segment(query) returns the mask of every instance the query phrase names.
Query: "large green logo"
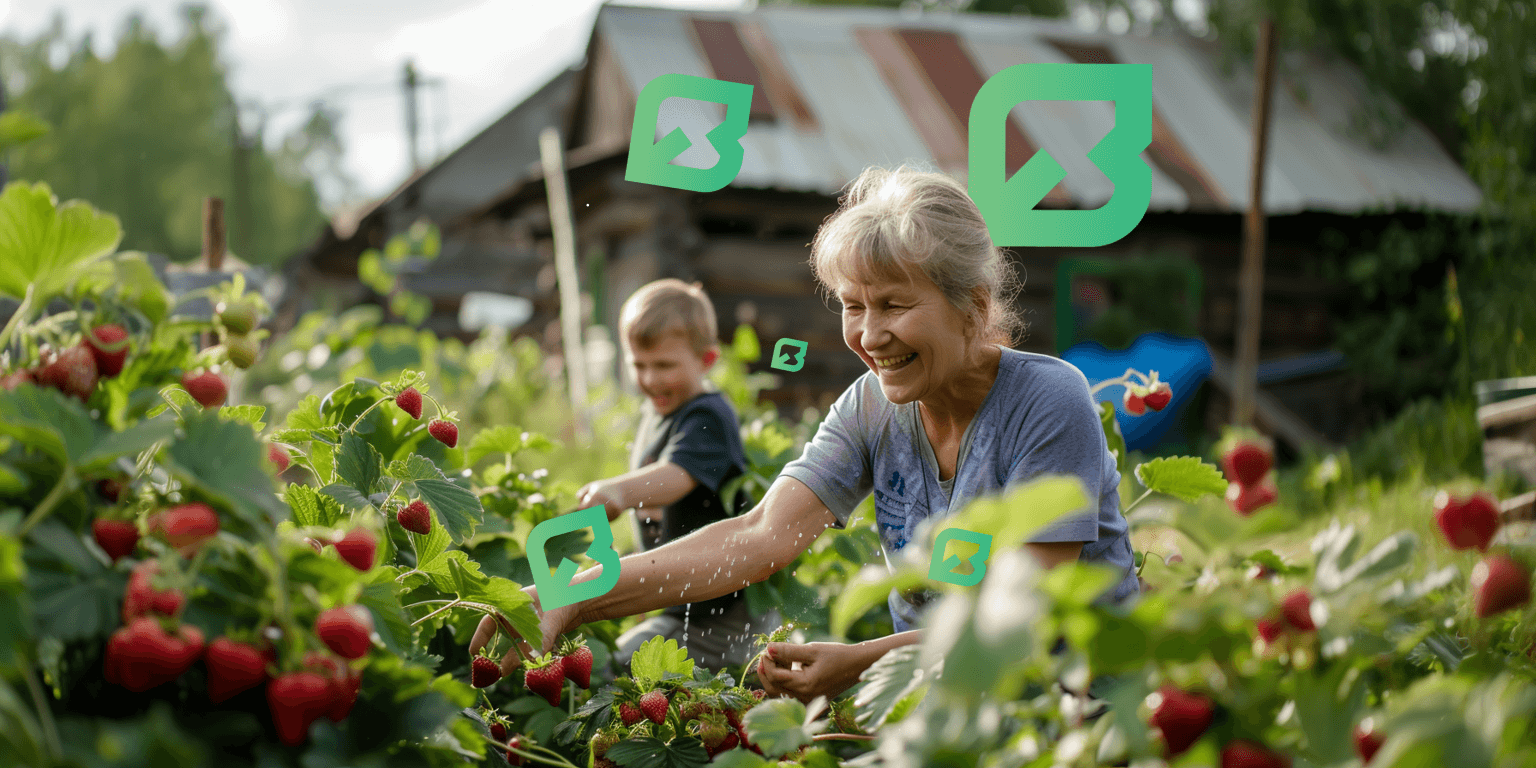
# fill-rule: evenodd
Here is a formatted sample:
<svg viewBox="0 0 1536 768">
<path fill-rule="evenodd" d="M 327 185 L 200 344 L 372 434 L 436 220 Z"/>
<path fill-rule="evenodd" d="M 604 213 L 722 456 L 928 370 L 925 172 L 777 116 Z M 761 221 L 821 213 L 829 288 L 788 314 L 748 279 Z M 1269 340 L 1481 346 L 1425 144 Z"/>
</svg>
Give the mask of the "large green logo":
<svg viewBox="0 0 1536 768">
<path fill-rule="evenodd" d="M 992 535 L 974 532 L 959 528 L 947 528 L 940 532 L 935 539 L 930 566 L 929 579 L 962 586 L 973 586 L 980 583 L 984 577 L 987 569 L 987 561 L 991 553 Z M 978 550 L 965 560 L 955 556 L 945 557 L 947 545 L 952 540 L 974 543 Z M 971 574 L 961 574 L 956 572 L 961 565 L 968 561 L 972 567 Z"/>
<path fill-rule="evenodd" d="M 620 558 L 612 548 L 613 538 L 603 506 L 598 505 L 550 519 L 535 526 L 528 538 L 526 548 L 541 607 L 545 611 L 604 595 L 616 585 L 620 576 Z M 551 575 L 544 546 L 552 537 L 582 529 L 591 527 L 595 538 L 585 554 L 603 566 L 599 578 L 572 585 L 571 581 L 578 569 L 577 564 L 568 558 L 562 558 L 557 570 Z"/>
<path fill-rule="evenodd" d="M 747 129 L 753 89 L 751 85 L 673 73 L 656 77 L 643 88 L 637 101 L 625 176 L 626 181 L 657 185 L 700 192 L 711 192 L 724 188 L 740 171 L 744 151 L 740 141 Z M 671 165 L 671 161 L 691 146 L 691 142 L 681 128 L 675 128 L 658 142 L 653 142 L 662 101 L 670 97 L 682 97 L 724 104 L 727 108 L 725 120 L 705 135 L 720 157 L 715 166 L 705 169 Z"/>
<path fill-rule="evenodd" d="M 993 242 L 1000 247 L 1052 246 L 1059 247 L 1095 247 L 1113 243 L 1131 232 L 1144 216 L 1151 196 L 1151 169 L 1139 156 L 1152 142 L 1152 65 L 1140 64 L 1025 63 L 1011 67 L 991 77 L 976 94 L 969 118 L 969 192 L 984 216 Z M 1011 109 L 1021 102 L 1034 100 L 1113 101 L 1115 122 L 1107 136 L 1085 155 L 1115 184 L 1112 198 L 1097 210 L 1037 210 L 1033 208 L 1068 174 L 1043 147 L 1010 179 L 1006 178 L 1004 129 Z"/>
</svg>

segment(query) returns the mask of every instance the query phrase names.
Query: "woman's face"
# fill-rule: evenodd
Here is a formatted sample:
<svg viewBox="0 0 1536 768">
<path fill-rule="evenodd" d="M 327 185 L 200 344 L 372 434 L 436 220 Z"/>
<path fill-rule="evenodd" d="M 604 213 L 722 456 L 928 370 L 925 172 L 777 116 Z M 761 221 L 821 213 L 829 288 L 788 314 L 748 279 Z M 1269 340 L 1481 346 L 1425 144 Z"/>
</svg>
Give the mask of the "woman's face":
<svg viewBox="0 0 1536 768">
<path fill-rule="evenodd" d="M 842 308 L 842 324 L 845 343 L 876 373 L 886 398 L 895 405 L 930 397 L 965 368 L 967 345 L 967 319 L 964 313 L 953 306 L 937 287 L 919 271 L 914 270 L 910 280 L 868 282 L 856 281 L 845 283 L 837 292 Z"/>
</svg>

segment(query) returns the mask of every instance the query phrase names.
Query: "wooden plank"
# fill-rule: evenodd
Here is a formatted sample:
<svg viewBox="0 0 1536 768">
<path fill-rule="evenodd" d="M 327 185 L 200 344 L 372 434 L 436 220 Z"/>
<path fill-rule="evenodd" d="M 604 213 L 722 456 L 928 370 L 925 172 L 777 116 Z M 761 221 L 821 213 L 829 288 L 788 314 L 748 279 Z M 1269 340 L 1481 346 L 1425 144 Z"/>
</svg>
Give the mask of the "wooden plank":
<svg viewBox="0 0 1536 768">
<path fill-rule="evenodd" d="M 1266 17 L 1260 24 L 1257 58 L 1257 84 L 1253 109 L 1253 138 L 1248 208 L 1244 220 L 1244 236 L 1240 284 L 1239 319 L 1231 421 L 1238 425 L 1252 423 L 1257 390 L 1256 369 L 1258 360 L 1263 309 L 1264 249 L 1266 222 L 1263 199 L 1275 58 L 1274 21 Z"/>
<path fill-rule="evenodd" d="M 1477 416 L 1482 429 L 1489 429 L 1536 421 L 1536 394 L 1481 406 L 1477 409 Z"/>
<path fill-rule="evenodd" d="M 1258 426 L 1276 435 L 1299 451 L 1304 448 L 1336 450 L 1337 446 L 1327 437 L 1313 428 L 1282 404 L 1274 396 L 1254 387 L 1254 413 Z M 1214 386 L 1230 397 L 1234 387 L 1234 374 L 1232 360 L 1215 351 L 1211 350 L 1213 364 L 1210 380 Z"/>
</svg>

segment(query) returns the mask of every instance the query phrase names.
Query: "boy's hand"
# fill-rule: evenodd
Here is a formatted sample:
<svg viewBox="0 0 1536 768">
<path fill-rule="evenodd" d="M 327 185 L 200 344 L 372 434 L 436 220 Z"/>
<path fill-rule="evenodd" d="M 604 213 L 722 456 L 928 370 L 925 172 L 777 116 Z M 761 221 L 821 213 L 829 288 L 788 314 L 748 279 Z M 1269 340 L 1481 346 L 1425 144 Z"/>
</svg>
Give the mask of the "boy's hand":
<svg viewBox="0 0 1536 768">
<path fill-rule="evenodd" d="M 605 509 L 607 518 L 611 521 L 617 518 L 629 506 L 624 502 L 621 485 L 610 480 L 601 480 L 587 484 L 577 491 L 578 508 L 584 509 L 597 505 L 602 505 Z"/>
</svg>

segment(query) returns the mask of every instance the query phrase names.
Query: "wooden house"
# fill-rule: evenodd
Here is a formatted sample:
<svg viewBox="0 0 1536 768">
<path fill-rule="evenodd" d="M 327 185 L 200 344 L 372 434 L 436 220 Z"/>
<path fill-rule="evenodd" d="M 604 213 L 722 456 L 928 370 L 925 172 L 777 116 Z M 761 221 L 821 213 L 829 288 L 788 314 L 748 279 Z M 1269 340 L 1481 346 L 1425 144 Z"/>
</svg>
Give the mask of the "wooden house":
<svg viewBox="0 0 1536 768">
<path fill-rule="evenodd" d="M 538 151 L 539 130 L 557 125 L 564 139 L 583 291 L 592 297 L 588 321 L 613 327 L 623 300 L 643 283 L 665 276 L 702 281 L 716 305 L 723 339 L 739 321 L 753 324 L 767 348 L 786 335 L 810 343 L 805 366 L 767 394 L 791 415 L 808 405 L 825 406 L 865 369 L 841 341 L 838 313 L 813 284 L 807 261 L 812 234 L 835 208 L 838 191 L 866 167 L 916 162 L 966 178 L 968 109 L 977 90 L 992 74 L 1023 62 L 1129 62 L 1154 66 L 1153 142 L 1143 155 L 1154 176 L 1149 213 L 1129 236 L 1103 248 L 1013 248 L 1010 253 L 1026 285 L 1016 301 L 1030 328 L 1018 348 L 1056 355 L 1058 347 L 1058 270 L 1086 259 L 1111 262 L 1157 253 L 1181 254 L 1199 268 L 1194 330 L 1218 353 L 1230 356 L 1234 341 L 1242 212 L 1247 207 L 1253 78 L 1245 67 L 1224 68 L 1214 44 L 1185 37 L 1137 37 L 1085 32 L 1070 22 L 975 14 L 918 15 L 867 7 L 767 7 L 728 13 L 607 5 L 598 14 L 584 61 L 556 78 L 437 165 L 418 174 L 345 228 L 328 230 L 290 269 L 297 285 L 355 290 L 355 257 L 425 215 L 444 228 L 444 254 L 408 286 L 435 299 L 434 329 L 455 334 L 458 301 L 469 290 L 524 296 L 535 304 L 533 319 L 517 330 L 559 348 L 558 306 L 549 215 Z M 1317 275 L 1318 239 L 1325 230 L 1378 227 L 1395 218 L 1437 211 L 1470 212 L 1480 204 L 1479 189 L 1423 127 L 1410 121 L 1397 135 L 1373 142 L 1348 128 L 1366 98 L 1367 86 L 1348 64 L 1304 56 L 1284 59 L 1276 83 L 1264 204 L 1269 218 L 1261 374 L 1264 390 L 1304 416 L 1315 435 L 1338 442 L 1351 432 L 1348 380 L 1325 358 L 1295 357 L 1329 349 L 1331 306 L 1343 297 Z M 742 168 L 729 187 L 704 194 L 625 181 L 625 170 L 637 95 L 649 80 L 672 72 L 751 84 L 754 88 Z M 1006 126 L 1009 172 L 1046 148 L 1070 171 L 1042 206 L 1093 209 L 1109 198 L 1114 186 L 1082 155 L 1109 131 L 1114 114 L 1106 102 L 1031 102 L 1015 107 Z M 703 135 L 723 118 L 722 106 L 674 98 L 661 105 L 656 136 L 681 127 L 694 141 L 674 164 L 710 168 L 718 157 Z"/>
</svg>

